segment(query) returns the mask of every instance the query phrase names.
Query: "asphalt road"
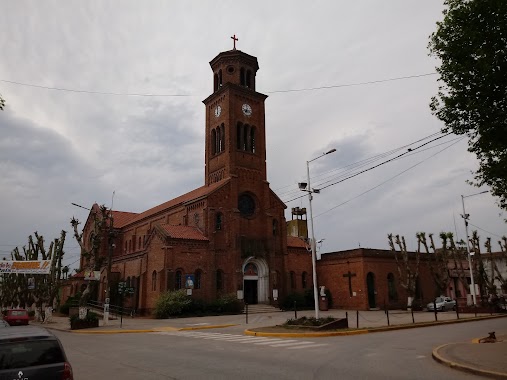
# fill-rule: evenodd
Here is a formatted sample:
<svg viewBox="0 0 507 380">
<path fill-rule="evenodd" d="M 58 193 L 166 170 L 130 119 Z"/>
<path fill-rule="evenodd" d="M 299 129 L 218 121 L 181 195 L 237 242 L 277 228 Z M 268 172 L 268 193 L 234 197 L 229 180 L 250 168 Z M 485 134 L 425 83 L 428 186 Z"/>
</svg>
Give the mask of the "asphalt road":
<svg viewBox="0 0 507 380">
<path fill-rule="evenodd" d="M 95 378 L 100 379 L 285 379 L 441 379 L 475 379 L 479 377 L 451 369 L 434 361 L 431 356 L 432 348 L 445 343 L 468 341 L 474 338 L 486 336 L 489 331 L 505 331 L 507 327 L 505 318 L 499 319 L 359 335 L 323 338 L 296 338 L 286 339 L 243 336 L 236 328 L 222 329 L 132 334 L 86 335 L 55 331 L 62 341 L 73 368 L 76 380 Z"/>
</svg>

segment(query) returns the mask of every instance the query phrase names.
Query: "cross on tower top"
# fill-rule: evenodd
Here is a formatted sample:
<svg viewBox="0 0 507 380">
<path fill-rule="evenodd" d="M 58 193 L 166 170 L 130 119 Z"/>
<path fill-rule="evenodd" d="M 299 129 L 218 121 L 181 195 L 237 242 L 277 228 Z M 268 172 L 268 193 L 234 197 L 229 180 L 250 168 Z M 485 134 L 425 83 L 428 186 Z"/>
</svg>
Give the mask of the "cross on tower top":
<svg viewBox="0 0 507 380">
<path fill-rule="evenodd" d="M 236 50 L 236 41 L 240 40 L 235 36 L 235 34 L 229 38 L 233 39 L 233 50 Z"/>
</svg>

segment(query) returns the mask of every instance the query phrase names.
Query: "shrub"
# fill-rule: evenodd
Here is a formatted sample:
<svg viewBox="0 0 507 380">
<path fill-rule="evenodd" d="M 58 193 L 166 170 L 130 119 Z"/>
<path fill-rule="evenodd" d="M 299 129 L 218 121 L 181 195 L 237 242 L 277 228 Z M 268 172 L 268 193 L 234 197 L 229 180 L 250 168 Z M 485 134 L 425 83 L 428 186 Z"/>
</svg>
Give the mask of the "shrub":
<svg viewBox="0 0 507 380">
<path fill-rule="evenodd" d="M 325 317 L 317 319 L 313 317 L 300 317 L 302 318 L 295 319 L 291 319 L 287 320 L 284 324 L 285 325 L 294 326 L 292 325 L 307 326 L 321 326 L 327 324 L 331 322 L 336 321 L 336 318 L 332 317 Z"/>
<path fill-rule="evenodd" d="M 290 293 L 281 300 L 280 304 L 280 308 L 283 310 L 293 310 L 294 308 L 294 302 L 296 302 L 296 308 L 299 310 L 307 309 L 307 297 L 305 292 L 305 294 L 301 293 Z M 313 294 L 311 299 L 313 305 Z"/>
<path fill-rule="evenodd" d="M 169 291 L 164 293 L 160 295 L 156 302 L 155 309 L 155 317 L 160 319 L 175 316 L 177 316 L 189 311 L 191 307 L 192 300 L 186 295 L 186 291 L 184 289 L 180 290 L 174 291 Z"/>
<path fill-rule="evenodd" d="M 228 313 L 226 314 L 240 313 L 243 309 L 243 303 L 239 300 L 237 298 L 236 294 L 228 294 L 220 296 L 217 300 L 212 302 L 209 306 L 209 311 L 217 313 Z"/>
</svg>

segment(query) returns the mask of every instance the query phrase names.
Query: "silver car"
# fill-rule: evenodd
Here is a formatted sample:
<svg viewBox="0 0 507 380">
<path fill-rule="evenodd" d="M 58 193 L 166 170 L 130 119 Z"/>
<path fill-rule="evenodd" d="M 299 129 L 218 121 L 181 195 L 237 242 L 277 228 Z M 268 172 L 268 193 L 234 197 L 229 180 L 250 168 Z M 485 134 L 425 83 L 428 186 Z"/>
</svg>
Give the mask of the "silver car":
<svg viewBox="0 0 507 380">
<path fill-rule="evenodd" d="M 451 299 L 452 298 L 448 297 L 440 296 L 441 297 L 436 297 L 434 302 L 431 302 L 427 304 L 427 310 L 430 311 L 435 311 L 435 306 L 437 311 L 456 310 L 456 301 Z"/>
</svg>

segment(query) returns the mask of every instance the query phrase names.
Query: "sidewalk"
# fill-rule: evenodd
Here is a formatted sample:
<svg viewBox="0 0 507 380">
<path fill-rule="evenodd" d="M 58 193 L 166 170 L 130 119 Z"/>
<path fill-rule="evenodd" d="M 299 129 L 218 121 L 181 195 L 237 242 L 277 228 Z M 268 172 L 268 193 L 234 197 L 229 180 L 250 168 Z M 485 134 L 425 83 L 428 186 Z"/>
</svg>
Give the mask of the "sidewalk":
<svg viewBox="0 0 507 380">
<path fill-rule="evenodd" d="M 250 335 L 288 337 L 282 333 L 262 333 L 263 328 L 270 327 L 283 324 L 288 319 L 295 317 L 295 312 L 283 312 L 242 315 L 228 315 L 167 319 L 155 319 L 138 317 L 134 318 L 126 317 L 121 320 L 110 320 L 106 326 L 101 320 L 98 328 L 79 330 L 73 330 L 72 333 L 89 334 L 140 333 L 159 331 L 180 330 L 215 329 L 223 328 L 229 333 L 244 333 Z M 439 324 L 456 323 L 464 323 L 483 319 L 507 317 L 507 315 L 474 314 L 460 314 L 459 320 L 454 312 L 437 313 L 437 323 L 433 312 L 414 312 L 413 316 L 415 325 L 412 320 L 412 314 L 408 311 L 397 310 L 389 312 L 389 323 L 385 311 L 361 311 L 358 315 L 355 311 L 335 310 L 321 312 L 321 317 L 332 316 L 338 318 L 343 318 L 347 315 L 350 328 L 358 330 L 335 332 L 325 335 L 347 335 L 361 333 L 371 333 L 396 329 L 417 328 Z M 446 344 L 434 349 L 432 355 L 435 360 L 449 367 L 491 377 L 507 379 L 507 327 L 505 331 L 497 332 L 497 343 L 479 343 L 467 342 Z M 68 317 L 54 316 L 51 323 L 43 324 L 31 321 L 30 324 L 62 331 L 71 331 Z M 297 318 L 304 316 L 313 317 L 313 311 L 297 311 Z M 289 335 L 305 337 L 311 336 L 318 337 L 318 333 L 295 333 Z"/>
</svg>

